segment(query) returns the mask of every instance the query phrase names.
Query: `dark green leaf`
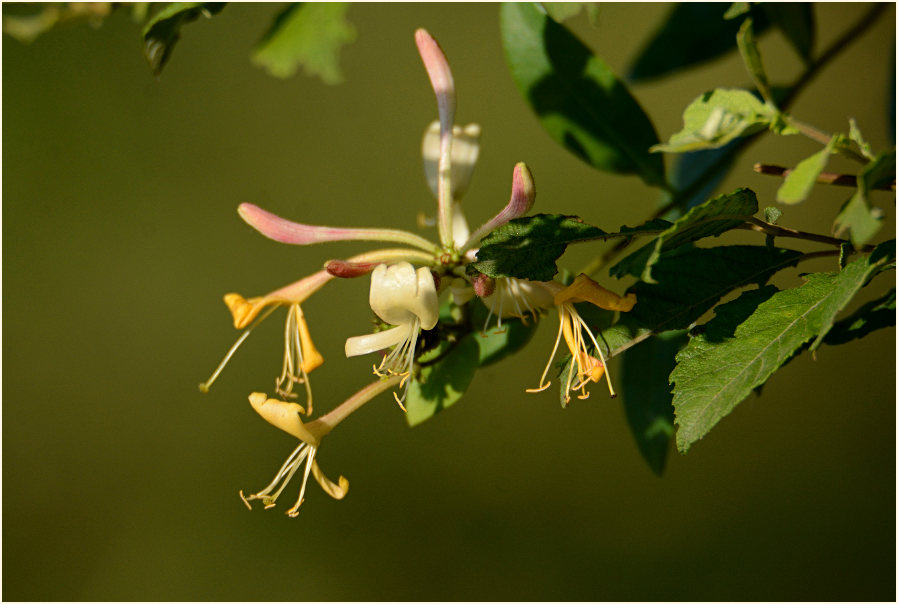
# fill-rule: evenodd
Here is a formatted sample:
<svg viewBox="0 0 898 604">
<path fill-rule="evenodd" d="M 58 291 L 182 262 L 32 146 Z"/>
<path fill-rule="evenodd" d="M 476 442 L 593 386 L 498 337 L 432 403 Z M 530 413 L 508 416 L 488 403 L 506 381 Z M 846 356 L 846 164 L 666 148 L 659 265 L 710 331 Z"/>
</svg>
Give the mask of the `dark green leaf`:
<svg viewBox="0 0 898 604">
<path fill-rule="evenodd" d="M 896 293 L 893 287 L 889 292 L 881 297 L 862 306 L 850 316 L 835 323 L 832 328 L 823 339 L 823 343 L 830 345 L 840 345 L 863 337 L 876 330 L 889 327 L 896 327 Z"/>
<path fill-rule="evenodd" d="M 196 20 L 201 16 L 210 17 L 224 9 L 225 3 L 194 3 L 169 3 L 153 16 L 145 25 L 143 31 L 143 45 L 144 53 L 152 69 L 154 75 L 158 76 L 169 59 L 174 46 L 180 38 L 180 30 L 182 26 Z"/>
<path fill-rule="evenodd" d="M 685 109 L 683 116 L 684 126 L 682 130 L 672 135 L 667 144 L 659 144 L 652 147 L 652 152 L 662 152 L 677 153 L 721 147 L 734 140 L 763 130 L 773 123 L 776 116 L 775 110 L 761 101 L 751 92 L 744 90 L 715 89 L 698 97 Z"/>
<path fill-rule="evenodd" d="M 621 368 L 621 391 L 625 413 L 640 452 L 656 475 L 663 474 L 671 437 L 674 433 L 672 397 L 668 376 L 675 366 L 675 354 L 687 343 L 683 332 L 669 332 L 658 337 L 654 337 L 627 351 L 622 355 Z"/>
<path fill-rule="evenodd" d="M 811 348 L 825 336 L 838 312 L 849 302 L 878 266 L 863 258 L 850 264 L 839 273 L 819 273 L 808 275 L 807 282 L 800 287 L 779 292 L 772 286 L 745 293 L 737 299 L 716 309 L 716 315 L 677 357 L 678 365 L 669 378 L 675 385 L 673 402 L 678 426 L 677 443 L 679 450 L 684 453 L 756 388 L 764 384 L 775 371 L 809 340 L 817 338 Z"/>
<path fill-rule="evenodd" d="M 753 25 L 753 20 L 750 18 L 744 20 L 737 35 L 737 45 L 739 49 L 746 67 L 761 96 L 769 103 L 773 105 L 773 98 L 770 86 L 757 45 L 754 34 Z"/>
<path fill-rule="evenodd" d="M 616 173 L 636 173 L 650 185 L 664 186 L 664 168 L 662 159 L 649 154 L 648 150 L 658 139 L 652 123 L 622 82 L 618 80 L 609 67 L 563 26 L 553 20 L 533 3 L 508 3 L 501 6 L 501 25 L 503 42 L 513 79 L 549 134 L 559 143 L 593 167 Z"/>
<path fill-rule="evenodd" d="M 323 3 L 293 3 L 277 16 L 271 26 L 255 49 L 252 58 L 254 63 L 266 69 L 271 75 L 281 78 L 292 77 L 301 65 L 308 75 L 318 76 L 327 84 L 340 83 L 343 79 L 339 64 L 339 56 L 342 46 L 355 40 L 356 29 L 344 18 L 349 7 L 348 3 Z"/>
<path fill-rule="evenodd" d="M 741 23 L 741 18 L 730 21 L 723 18 L 729 6 L 725 3 L 706 3 L 688 2 L 675 5 L 659 28 L 641 51 L 630 69 L 629 80 L 636 81 L 671 75 L 685 68 L 720 57 L 736 48 L 736 34 Z M 768 25 L 766 17 L 761 11 L 754 15 L 756 31 L 759 35 Z M 748 13 L 750 7 L 746 3 L 744 14 Z"/>
<path fill-rule="evenodd" d="M 745 222 L 744 218 L 757 213 L 758 205 L 756 195 L 750 189 L 739 189 L 732 193 L 721 195 L 695 207 L 652 241 L 623 259 L 610 269 L 610 275 L 620 277 L 627 274 L 639 277 L 649 283 L 653 283 L 652 267 L 662 252 L 704 237 L 716 236 Z"/>
<path fill-rule="evenodd" d="M 763 2 L 759 5 L 771 22 L 779 28 L 796 51 L 806 64 L 810 64 L 815 38 L 815 21 L 812 3 Z"/>
<path fill-rule="evenodd" d="M 802 254 L 792 250 L 762 246 L 721 246 L 705 249 L 683 246 L 663 253 L 652 270 L 658 284 L 639 282 L 627 291 L 636 294 L 637 304 L 629 313 L 621 313 L 618 324 L 602 331 L 601 336 L 610 351 L 626 347 L 635 339 L 672 330 L 686 329 L 731 291 L 752 284 L 762 285 L 775 273 L 796 263 Z"/>
<path fill-rule="evenodd" d="M 478 366 L 486 366 L 497 362 L 517 352 L 528 343 L 536 331 L 537 321 L 532 319 L 524 320 L 517 318 L 506 318 L 501 320 L 501 326 L 495 324 L 499 321 L 496 316 L 492 314 L 491 321 L 495 326 L 485 331 L 478 331 L 470 336 L 477 344 L 479 348 Z M 471 320 L 476 327 L 484 328 L 489 312 L 483 304 L 468 305 L 472 309 Z"/>
<path fill-rule="evenodd" d="M 804 201 L 809 195 L 818 177 L 825 167 L 833 150 L 832 142 L 823 149 L 798 163 L 794 169 L 787 175 L 777 192 L 777 201 L 781 203 L 794 204 Z"/>
<path fill-rule="evenodd" d="M 856 192 L 842 208 L 835 221 L 833 232 L 840 237 L 846 230 L 850 232 L 851 242 L 857 247 L 866 243 L 874 236 L 881 226 L 881 212 L 872 206 L 869 199 L 869 192 L 876 187 L 895 180 L 895 150 L 880 154 L 877 158 L 866 165 L 858 178 L 858 187 Z"/>
<path fill-rule="evenodd" d="M 471 264 L 480 272 L 492 277 L 512 277 L 543 281 L 551 280 L 557 272 L 556 261 L 564 252 L 569 243 L 603 238 L 608 234 L 598 228 L 584 223 L 575 217 L 559 215 L 540 214 L 530 217 L 515 219 L 498 228 L 482 239 L 476 262 Z"/>
<path fill-rule="evenodd" d="M 479 351 L 477 344 L 469 334 L 456 343 L 443 340 L 439 347 L 423 355 L 418 361 L 423 365 L 417 378 L 410 384 L 405 404 L 407 409 L 406 418 L 410 426 L 418 425 L 458 401 L 470 385 L 478 365 Z"/>
</svg>

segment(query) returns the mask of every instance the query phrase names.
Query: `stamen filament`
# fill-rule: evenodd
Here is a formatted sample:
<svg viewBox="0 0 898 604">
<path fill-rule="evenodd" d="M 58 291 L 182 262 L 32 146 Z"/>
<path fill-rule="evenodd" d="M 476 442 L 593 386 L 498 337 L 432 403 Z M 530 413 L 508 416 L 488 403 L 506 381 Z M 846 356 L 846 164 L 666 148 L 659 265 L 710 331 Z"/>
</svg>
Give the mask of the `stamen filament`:
<svg viewBox="0 0 898 604">
<path fill-rule="evenodd" d="M 272 313 L 278 307 L 272 306 L 244 331 L 228 351 L 223 359 L 207 381 L 199 384 L 199 390 L 204 393 L 208 393 L 213 383 L 214 383 L 237 349 L 250 334 L 254 328 Z"/>
</svg>

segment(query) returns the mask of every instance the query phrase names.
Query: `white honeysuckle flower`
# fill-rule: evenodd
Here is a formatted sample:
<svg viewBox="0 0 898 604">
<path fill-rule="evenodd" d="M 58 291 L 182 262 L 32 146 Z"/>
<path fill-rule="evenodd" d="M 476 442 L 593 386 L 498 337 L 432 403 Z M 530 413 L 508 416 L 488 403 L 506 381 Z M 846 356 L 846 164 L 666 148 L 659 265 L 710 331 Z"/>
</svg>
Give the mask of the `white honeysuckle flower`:
<svg viewBox="0 0 898 604">
<path fill-rule="evenodd" d="M 562 287 L 554 282 L 542 282 L 506 277 L 495 279 L 493 293 L 481 299 L 489 311 L 483 331 L 485 332 L 492 316 L 496 315 L 500 329 L 501 319 L 512 317 L 521 318 L 525 323 L 529 314 L 534 321 L 538 318 L 538 311 L 554 307 L 554 295 Z"/>
<path fill-rule="evenodd" d="M 383 264 L 376 267 L 372 273 L 369 300 L 371 308 L 380 319 L 395 327 L 372 334 L 347 338 L 345 345 L 346 356 L 351 357 L 395 347 L 373 371 L 380 376 L 402 376 L 400 388 L 407 384 L 412 372 L 419 331 L 432 329 L 438 321 L 439 303 L 433 276 L 428 268 L 415 269 L 409 262 L 401 262 L 390 266 Z M 406 387 L 401 398 L 395 396 L 401 407 L 407 391 Z"/>
</svg>

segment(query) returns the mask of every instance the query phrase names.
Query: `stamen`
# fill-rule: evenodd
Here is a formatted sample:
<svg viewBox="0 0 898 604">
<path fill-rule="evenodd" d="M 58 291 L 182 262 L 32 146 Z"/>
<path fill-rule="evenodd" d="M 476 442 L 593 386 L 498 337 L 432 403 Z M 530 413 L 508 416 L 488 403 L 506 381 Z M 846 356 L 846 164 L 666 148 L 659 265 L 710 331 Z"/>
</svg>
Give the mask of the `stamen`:
<svg viewBox="0 0 898 604">
<path fill-rule="evenodd" d="M 543 383 L 558 349 L 562 334 L 565 320 L 564 310 L 563 306 L 558 306 L 559 318 L 559 329 L 554 346 L 539 383 L 538 387 L 534 389 L 527 389 L 526 392 L 531 393 L 541 392 L 548 388 L 551 384 L 551 382 L 547 382 L 544 386 Z"/>
<path fill-rule="evenodd" d="M 199 390 L 204 393 L 208 393 L 212 385 L 230 360 L 233 355 L 246 338 L 249 336 L 253 329 L 272 313 L 278 306 L 272 306 L 244 331 L 228 351 L 223 359 L 207 381 L 199 384 Z"/>
</svg>

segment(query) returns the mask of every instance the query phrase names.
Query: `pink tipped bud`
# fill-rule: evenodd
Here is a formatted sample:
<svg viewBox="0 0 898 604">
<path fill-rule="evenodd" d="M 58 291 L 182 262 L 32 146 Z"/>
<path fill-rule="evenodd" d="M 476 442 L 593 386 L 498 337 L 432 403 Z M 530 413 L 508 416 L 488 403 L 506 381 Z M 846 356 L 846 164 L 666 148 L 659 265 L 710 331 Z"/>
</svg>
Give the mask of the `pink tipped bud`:
<svg viewBox="0 0 898 604">
<path fill-rule="evenodd" d="M 474 278 L 472 283 L 475 294 L 479 297 L 483 298 L 491 296 L 495 290 L 495 279 L 481 273 Z"/>
<path fill-rule="evenodd" d="M 529 212 L 534 203 L 536 194 L 534 181 L 527 165 L 521 162 L 516 164 L 513 173 L 513 179 L 511 196 L 507 206 L 492 219 L 477 229 L 469 238 L 461 250 L 467 250 L 477 243 L 483 236 L 513 219 L 518 218 Z"/>
<path fill-rule="evenodd" d="M 415 32 L 415 41 L 437 99 L 441 125 L 444 131 L 454 118 L 455 106 L 455 93 L 453 77 L 444 53 L 436 41 L 425 29 L 421 28 Z"/>
<path fill-rule="evenodd" d="M 339 278 L 356 278 L 369 274 L 380 263 L 372 262 L 352 262 L 340 260 L 330 260 L 325 265 L 325 269 L 329 274 Z"/>
</svg>

